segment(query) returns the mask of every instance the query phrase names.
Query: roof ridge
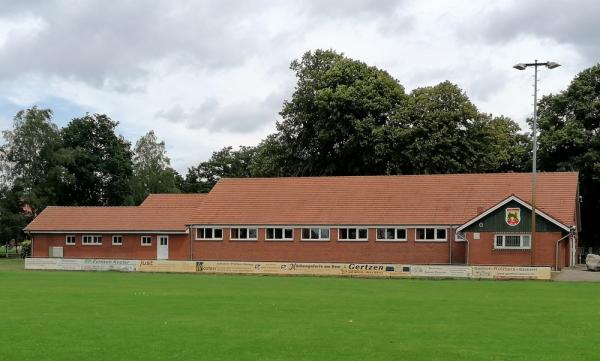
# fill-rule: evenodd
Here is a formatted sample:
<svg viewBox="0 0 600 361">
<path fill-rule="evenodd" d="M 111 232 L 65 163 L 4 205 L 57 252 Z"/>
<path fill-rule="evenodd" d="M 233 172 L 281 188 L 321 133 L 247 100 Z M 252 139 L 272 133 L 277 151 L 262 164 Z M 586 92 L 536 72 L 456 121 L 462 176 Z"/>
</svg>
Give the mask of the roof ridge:
<svg viewBox="0 0 600 361">
<path fill-rule="evenodd" d="M 533 172 L 487 172 L 489 173 L 480 172 L 478 173 L 446 173 L 424 174 L 392 174 L 370 175 L 334 175 L 312 176 L 286 176 L 264 177 L 223 177 L 219 179 L 219 182 L 223 180 L 269 180 L 292 179 L 331 179 L 354 178 L 389 178 L 412 177 L 435 177 L 468 176 L 489 176 L 512 175 L 529 175 Z M 536 174 L 578 174 L 578 171 L 540 171 Z"/>
</svg>

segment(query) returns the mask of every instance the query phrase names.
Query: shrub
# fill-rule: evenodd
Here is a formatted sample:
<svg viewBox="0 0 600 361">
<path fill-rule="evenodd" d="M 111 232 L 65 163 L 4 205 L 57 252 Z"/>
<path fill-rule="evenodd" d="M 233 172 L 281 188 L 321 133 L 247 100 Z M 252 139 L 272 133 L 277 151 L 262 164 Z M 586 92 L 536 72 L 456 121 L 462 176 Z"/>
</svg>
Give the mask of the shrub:
<svg viewBox="0 0 600 361">
<path fill-rule="evenodd" d="M 21 244 L 21 256 L 22 258 L 31 257 L 31 240 L 24 240 Z"/>
</svg>

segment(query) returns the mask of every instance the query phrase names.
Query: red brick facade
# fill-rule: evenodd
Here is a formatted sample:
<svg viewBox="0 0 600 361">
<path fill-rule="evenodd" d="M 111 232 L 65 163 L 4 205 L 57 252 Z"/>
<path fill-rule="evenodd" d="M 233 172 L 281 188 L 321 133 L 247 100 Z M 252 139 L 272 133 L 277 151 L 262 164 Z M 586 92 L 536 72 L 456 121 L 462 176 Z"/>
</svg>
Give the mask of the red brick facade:
<svg viewBox="0 0 600 361">
<path fill-rule="evenodd" d="M 230 228 L 223 228 L 223 240 L 213 241 L 193 240 L 193 258 L 204 260 L 264 261 L 319 262 L 359 262 L 382 263 L 433 264 L 448 264 L 450 259 L 450 244 L 453 245 L 452 255 L 453 263 L 464 263 L 464 250 L 465 242 L 441 242 L 415 241 L 415 228 L 408 228 L 406 241 L 386 241 L 376 240 L 376 228 L 368 228 L 368 241 L 338 241 L 338 228 L 330 228 L 330 241 L 301 240 L 301 228 L 294 228 L 294 241 L 272 240 L 265 240 L 265 228 L 259 228 L 258 240 L 252 241 L 230 240 Z M 450 232 L 446 232 L 451 240 L 453 236 Z"/>
<path fill-rule="evenodd" d="M 192 255 L 190 255 L 190 238 L 195 238 L 195 229 L 191 230 L 192 236 L 185 234 L 169 234 L 169 259 L 176 260 L 271 261 L 308 262 L 354 262 L 377 263 L 422 264 L 467 264 L 478 265 L 549 266 L 554 267 L 556 263 L 556 242 L 564 235 L 559 232 L 540 232 L 535 235 L 533 260 L 531 250 L 494 250 L 494 232 L 480 232 L 480 239 L 475 240 L 472 231 L 465 234 L 469 242 L 456 240 L 453 232 L 448 228 L 447 241 L 415 241 L 415 228 L 407 228 L 407 241 L 388 241 L 376 240 L 376 228 L 369 228 L 367 241 L 338 241 L 338 228 L 330 228 L 330 241 L 301 240 L 301 228 L 294 228 L 294 240 L 265 240 L 265 228 L 259 228 L 258 240 L 230 240 L 230 228 L 223 228 L 223 240 L 192 240 Z M 158 234 L 144 234 L 152 237 L 152 244 L 148 246 L 141 246 L 141 234 L 121 234 L 123 238 L 123 245 L 112 245 L 112 234 L 102 233 L 102 245 L 83 245 L 81 233 L 68 233 L 75 236 L 76 245 L 66 245 L 66 234 L 34 234 L 33 257 L 49 257 L 49 247 L 63 247 L 63 258 L 157 259 Z M 568 240 L 562 240 L 559 246 L 559 268 L 568 266 Z"/>
<path fill-rule="evenodd" d="M 63 247 L 63 254 L 64 258 L 101 258 L 124 259 L 157 259 L 157 250 L 158 234 L 143 234 L 152 237 L 152 243 L 148 246 L 141 246 L 141 234 L 101 233 L 102 239 L 102 245 L 82 245 L 82 233 L 67 233 L 75 236 L 76 241 L 75 245 L 66 245 L 66 234 L 38 234 L 32 235 L 33 241 L 33 257 L 49 257 L 49 247 Z M 169 259 L 176 260 L 186 260 L 190 259 L 189 235 L 185 234 L 172 234 L 167 236 L 169 237 Z M 112 245 L 112 235 L 121 235 L 123 240 L 122 245 Z"/>
</svg>

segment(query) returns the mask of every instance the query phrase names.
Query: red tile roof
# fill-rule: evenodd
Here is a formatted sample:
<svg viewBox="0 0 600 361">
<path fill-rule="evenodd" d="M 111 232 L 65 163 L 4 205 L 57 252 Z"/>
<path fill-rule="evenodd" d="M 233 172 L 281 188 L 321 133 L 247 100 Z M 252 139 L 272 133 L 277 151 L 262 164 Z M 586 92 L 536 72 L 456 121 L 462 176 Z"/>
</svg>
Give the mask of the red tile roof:
<svg viewBox="0 0 600 361">
<path fill-rule="evenodd" d="M 311 177 L 221 179 L 202 203 L 202 210 L 191 217 L 191 224 L 203 224 L 224 225 L 232 224 L 261 225 L 320 225 L 460 225 L 476 216 L 478 207 L 489 208 L 513 194 L 527 202 L 531 202 L 531 173 L 503 173 L 496 174 L 413 175 L 397 176 Z M 568 226 L 575 225 L 578 184 L 578 174 L 574 172 L 558 173 L 538 173 L 537 208 Z"/>
<path fill-rule="evenodd" d="M 55 231 L 67 231 L 72 232 L 79 231 L 90 232 L 113 231 L 144 231 L 185 232 L 187 224 L 204 197 L 204 194 L 152 194 L 138 207 L 59 207 L 49 206 L 34 219 L 24 230 L 32 232 Z"/>
<path fill-rule="evenodd" d="M 148 195 L 144 201 L 140 205 L 140 207 L 166 207 L 189 208 L 197 208 L 200 203 L 208 193 L 181 193 L 179 194 L 152 194 Z"/>
</svg>

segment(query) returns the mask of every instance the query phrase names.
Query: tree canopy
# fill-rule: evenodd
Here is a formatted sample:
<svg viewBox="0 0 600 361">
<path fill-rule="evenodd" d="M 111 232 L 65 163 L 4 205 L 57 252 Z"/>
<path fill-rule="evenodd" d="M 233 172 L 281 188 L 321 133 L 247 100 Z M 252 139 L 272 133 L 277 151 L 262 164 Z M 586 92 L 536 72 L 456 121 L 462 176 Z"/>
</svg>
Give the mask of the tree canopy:
<svg viewBox="0 0 600 361">
<path fill-rule="evenodd" d="M 131 184 L 132 200 L 133 204 L 139 204 L 151 193 L 176 193 L 180 191 L 176 185 L 178 173 L 171 167 L 170 160 L 166 152 L 166 147 L 164 141 L 158 141 L 154 131 L 149 131 L 137 141 L 133 153 L 133 175 Z"/>
<path fill-rule="evenodd" d="M 573 80 L 567 89 L 557 94 L 544 97 L 539 104 L 539 146 L 540 168 L 546 171 L 580 171 L 580 192 L 583 198 L 582 209 L 582 239 L 589 241 L 594 238 L 595 244 L 599 243 L 600 222 L 597 221 L 600 213 L 600 64 L 580 72 Z"/>
<path fill-rule="evenodd" d="M 122 205 L 129 199 L 130 191 L 130 180 L 133 170 L 132 153 L 129 142 L 115 132 L 118 123 L 103 114 L 88 115 L 73 119 L 62 131 L 63 148 L 61 150 L 66 171 L 65 180 L 62 184 L 63 192 L 62 202 L 79 205 Z"/>
</svg>

